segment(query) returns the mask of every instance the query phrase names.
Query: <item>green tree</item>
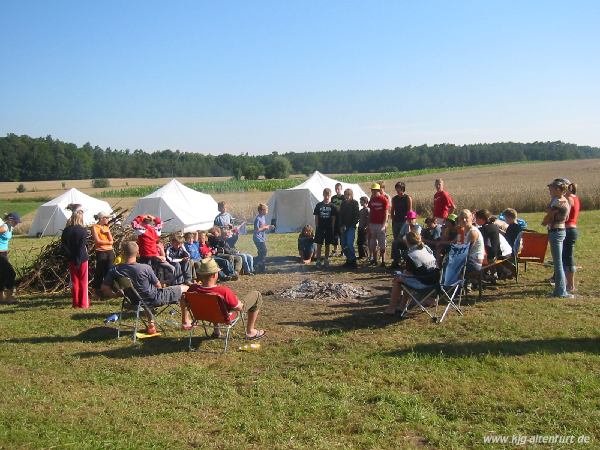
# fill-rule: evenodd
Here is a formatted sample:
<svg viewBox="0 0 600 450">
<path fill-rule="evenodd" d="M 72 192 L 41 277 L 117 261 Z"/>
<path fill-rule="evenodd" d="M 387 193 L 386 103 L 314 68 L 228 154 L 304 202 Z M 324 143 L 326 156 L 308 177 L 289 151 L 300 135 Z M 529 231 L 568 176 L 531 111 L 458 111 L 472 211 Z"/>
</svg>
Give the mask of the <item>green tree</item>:
<svg viewBox="0 0 600 450">
<path fill-rule="evenodd" d="M 269 164 L 265 168 L 265 177 L 269 179 L 277 178 L 282 179 L 287 178 L 290 174 L 292 170 L 292 165 L 288 159 L 282 156 L 274 156 Z"/>
</svg>

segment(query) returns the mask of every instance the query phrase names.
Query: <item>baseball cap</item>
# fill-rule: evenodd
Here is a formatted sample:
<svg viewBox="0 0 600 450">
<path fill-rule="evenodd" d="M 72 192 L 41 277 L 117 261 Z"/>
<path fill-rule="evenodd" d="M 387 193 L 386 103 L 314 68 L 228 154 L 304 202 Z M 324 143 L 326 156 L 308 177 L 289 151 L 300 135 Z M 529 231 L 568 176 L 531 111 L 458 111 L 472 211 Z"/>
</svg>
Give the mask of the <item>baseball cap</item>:
<svg viewBox="0 0 600 450">
<path fill-rule="evenodd" d="M 567 186 L 570 184 L 569 181 L 563 178 L 557 178 L 547 185 L 549 187 L 557 187 L 562 188 Z"/>
<path fill-rule="evenodd" d="M 377 183 L 373 183 L 371 186 L 371 190 L 379 190 L 381 189 L 379 184 Z"/>
<path fill-rule="evenodd" d="M 453 222 L 456 222 L 458 216 L 456 214 L 452 213 L 447 216 L 447 219 Z"/>
<path fill-rule="evenodd" d="M 418 217 L 418 215 L 415 210 L 411 210 L 407 212 L 406 219 L 413 219 Z"/>
<path fill-rule="evenodd" d="M 15 212 L 11 212 L 7 214 L 6 213 L 5 220 L 7 220 L 12 219 L 15 223 L 16 224 L 20 223 L 21 221 L 19 214 Z"/>
</svg>

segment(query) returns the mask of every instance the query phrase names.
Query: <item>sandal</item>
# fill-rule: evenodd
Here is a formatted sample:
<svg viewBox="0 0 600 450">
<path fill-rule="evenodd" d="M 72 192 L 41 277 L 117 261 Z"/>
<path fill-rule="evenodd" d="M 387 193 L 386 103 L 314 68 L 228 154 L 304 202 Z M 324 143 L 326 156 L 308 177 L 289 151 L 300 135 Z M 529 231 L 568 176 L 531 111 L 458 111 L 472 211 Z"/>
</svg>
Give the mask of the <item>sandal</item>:
<svg viewBox="0 0 600 450">
<path fill-rule="evenodd" d="M 197 327 L 197 325 L 195 324 L 182 324 L 181 329 L 184 331 L 188 331 L 192 330 L 192 329 Z"/>
<path fill-rule="evenodd" d="M 257 330 L 257 333 L 253 336 L 246 336 L 245 340 L 258 340 L 264 337 L 266 333 L 265 330 Z"/>
</svg>

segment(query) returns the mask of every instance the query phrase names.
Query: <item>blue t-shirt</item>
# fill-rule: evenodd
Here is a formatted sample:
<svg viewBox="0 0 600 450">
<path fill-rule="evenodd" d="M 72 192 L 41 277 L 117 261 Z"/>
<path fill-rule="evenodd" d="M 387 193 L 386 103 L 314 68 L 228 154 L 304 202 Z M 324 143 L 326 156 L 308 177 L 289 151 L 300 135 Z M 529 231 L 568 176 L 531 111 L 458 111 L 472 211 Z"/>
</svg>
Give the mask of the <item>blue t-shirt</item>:
<svg viewBox="0 0 600 450">
<path fill-rule="evenodd" d="M 254 221 L 254 233 L 253 240 L 256 242 L 265 242 L 266 240 L 266 235 L 265 230 L 260 231 L 256 231 L 260 228 L 265 226 L 266 224 L 266 216 L 264 215 L 257 215 Z"/>
<path fill-rule="evenodd" d="M 189 243 L 185 242 L 184 244 L 185 248 L 189 254 L 191 260 L 198 261 L 201 259 L 201 256 L 199 248 L 199 244 L 196 240 L 196 242 Z"/>
<path fill-rule="evenodd" d="M 8 224 L 1 220 L 0 221 L 0 227 L 6 225 L 7 229 L 4 233 L 0 233 L 0 251 L 8 251 L 8 246 L 9 242 L 12 237 L 13 231 L 12 227 Z"/>
</svg>

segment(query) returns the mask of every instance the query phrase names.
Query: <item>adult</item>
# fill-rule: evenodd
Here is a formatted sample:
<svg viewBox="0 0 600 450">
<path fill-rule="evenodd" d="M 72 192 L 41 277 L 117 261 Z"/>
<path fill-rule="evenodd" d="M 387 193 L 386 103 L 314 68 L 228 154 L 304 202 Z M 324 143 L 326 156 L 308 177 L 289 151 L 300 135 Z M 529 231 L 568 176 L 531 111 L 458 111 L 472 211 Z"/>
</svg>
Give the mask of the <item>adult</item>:
<svg viewBox="0 0 600 450">
<path fill-rule="evenodd" d="M 563 265 L 565 271 L 566 281 L 566 288 L 569 293 L 574 293 L 576 289 L 575 282 L 575 275 L 576 269 L 574 257 L 574 249 L 578 236 L 577 223 L 580 210 L 580 201 L 577 195 L 577 185 L 574 183 L 569 183 L 565 195 L 569 203 L 570 207 L 569 215 L 565 224 L 565 239 L 563 243 L 563 251 L 562 255 Z"/>
<path fill-rule="evenodd" d="M 332 245 L 333 245 L 331 256 L 333 257 L 337 256 L 337 250 L 338 242 L 340 245 L 340 255 L 345 254 L 344 245 L 342 237 L 341 223 L 337 219 L 334 224 Z M 336 212 L 338 215 L 342 204 L 345 200 L 345 196 L 342 192 L 343 188 L 341 183 L 335 183 L 335 190 L 336 194 L 331 197 L 331 202 L 336 209 Z"/>
<path fill-rule="evenodd" d="M 436 191 L 433 200 L 433 214 L 438 225 L 443 225 L 448 215 L 453 213 L 456 207 L 454 202 L 450 194 L 444 190 L 444 181 L 441 179 L 436 179 L 434 184 Z"/>
<path fill-rule="evenodd" d="M 91 232 L 94 243 L 94 248 L 96 261 L 94 273 L 93 285 L 96 295 L 100 295 L 101 286 L 102 282 L 108 271 L 113 265 L 115 257 L 113 246 L 114 241 L 109 226 L 110 214 L 105 212 L 100 212 L 94 216 L 98 222 L 91 227 Z"/>
<path fill-rule="evenodd" d="M 12 238 L 14 227 L 21 221 L 19 216 L 16 212 L 12 212 L 5 215 L 4 220 L 0 220 L 0 303 L 12 304 L 16 303 L 15 294 L 15 286 L 16 273 L 8 258 L 9 247 L 9 243 Z"/>
<path fill-rule="evenodd" d="M 108 272 L 103 282 L 101 287 L 103 294 L 110 298 L 118 295 L 113 290 L 113 286 L 116 280 L 121 277 L 126 277 L 130 279 L 133 287 L 138 293 L 143 301 L 150 307 L 157 307 L 171 304 L 180 303 L 182 314 L 185 308 L 181 301 L 183 293 L 187 291 L 189 287 L 186 285 L 178 285 L 161 288 L 160 282 L 149 265 L 137 263 L 136 259 L 139 255 L 139 245 L 134 241 L 128 241 L 123 244 L 122 248 L 125 261 L 121 264 L 112 267 Z M 149 318 L 145 333 L 151 335 L 157 332 L 156 327 L 151 318 Z"/>
<path fill-rule="evenodd" d="M 483 236 L 482 235 L 478 228 L 473 225 L 473 217 L 471 211 L 467 209 L 464 209 L 459 212 L 457 219 L 460 231 L 457 237 L 457 241 L 460 243 L 470 244 L 466 268 L 466 273 L 472 275 L 479 273 L 481 271 L 485 252 Z"/>
<path fill-rule="evenodd" d="M 563 245 L 566 235 L 566 228 L 565 224 L 570 212 L 570 205 L 567 199 L 564 195 L 567 190 L 568 184 L 565 179 L 554 179 L 551 183 L 547 185 L 551 199 L 545 216 L 542 221 L 542 225 L 546 226 L 548 230 L 548 235 L 554 267 L 554 290 L 550 295 L 551 297 L 566 298 L 573 298 L 574 296 L 566 291 L 566 281 L 562 255 Z"/>
<path fill-rule="evenodd" d="M 232 224 L 234 220 L 230 213 L 227 210 L 227 203 L 221 200 L 218 204 L 218 208 L 219 214 L 215 217 L 214 221 L 214 225 L 219 227 L 222 229 L 223 235 L 227 242 L 230 247 L 235 247 L 239 237 L 238 229 Z"/>
<path fill-rule="evenodd" d="M 71 204 L 66 208 L 72 211 L 71 217 L 68 220 L 61 236 L 62 247 L 67 258 L 71 281 L 72 304 L 74 308 L 89 308 L 90 305 L 88 293 L 88 261 L 87 242 L 88 232 L 84 225 L 83 215 L 84 211 L 81 204 Z"/>
<path fill-rule="evenodd" d="M 354 247 L 354 242 L 356 233 L 356 229 L 359 219 L 359 205 L 357 201 L 353 199 L 353 190 L 348 188 L 344 192 L 344 200 L 340 207 L 338 216 L 339 218 L 341 238 L 341 246 L 346 257 L 345 267 L 355 268 L 357 266 L 356 259 L 356 255 Z"/>
<path fill-rule="evenodd" d="M 381 265 L 385 267 L 386 234 L 387 226 L 387 219 L 389 207 L 389 203 L 387 197 L 381 193 L 381 189 L 378 183 L 371 184 L 371 196 L 368 205 L 370 211 L 369 218 L 369 245 L 371 257 L 370 265 L 377 265 L 377 249 L 378 247 L 381 259 Z"/>
<path fill-rule="evenodd" d="M 391 200 L 391 207 L 390 212 L 392 223 L 393 240 L 397 239 L 401 229 L 405 222 L 407 213 L 413 209 L 412 206 L 413 202 L 411 197 L 405 193 L 406 187 L 404 182 L 398 181 L 395 185 L 396 195 Z"/>
<path fill-rule="evenodd" d="M 244 302 L 240 301 L 234 291 L 226 286 L 217 284 L 219 265 L 211 258 L 207 258 L 202 260 L 197 274 L 201 281 L 201 285 L 196 284 L 191 287 L 189 292 L 196 292 L 219 295 L 223 298 L 230 316 L 242 312 L 247 312 L 246 329 L 246 340 L 258 340 L 265 336 L 265 331 L 261 329 L 256 329 L 256 323 L 262 302 L 262 294 L 258 291 L 250 291 L 244 298 Z M 192 326 L 187 308 L 182 308 L 182 329 L 191 329 Z M 213 337 L 220 337 L 220 331 L 216 327 L 213 333 Z"/>
</svg>

